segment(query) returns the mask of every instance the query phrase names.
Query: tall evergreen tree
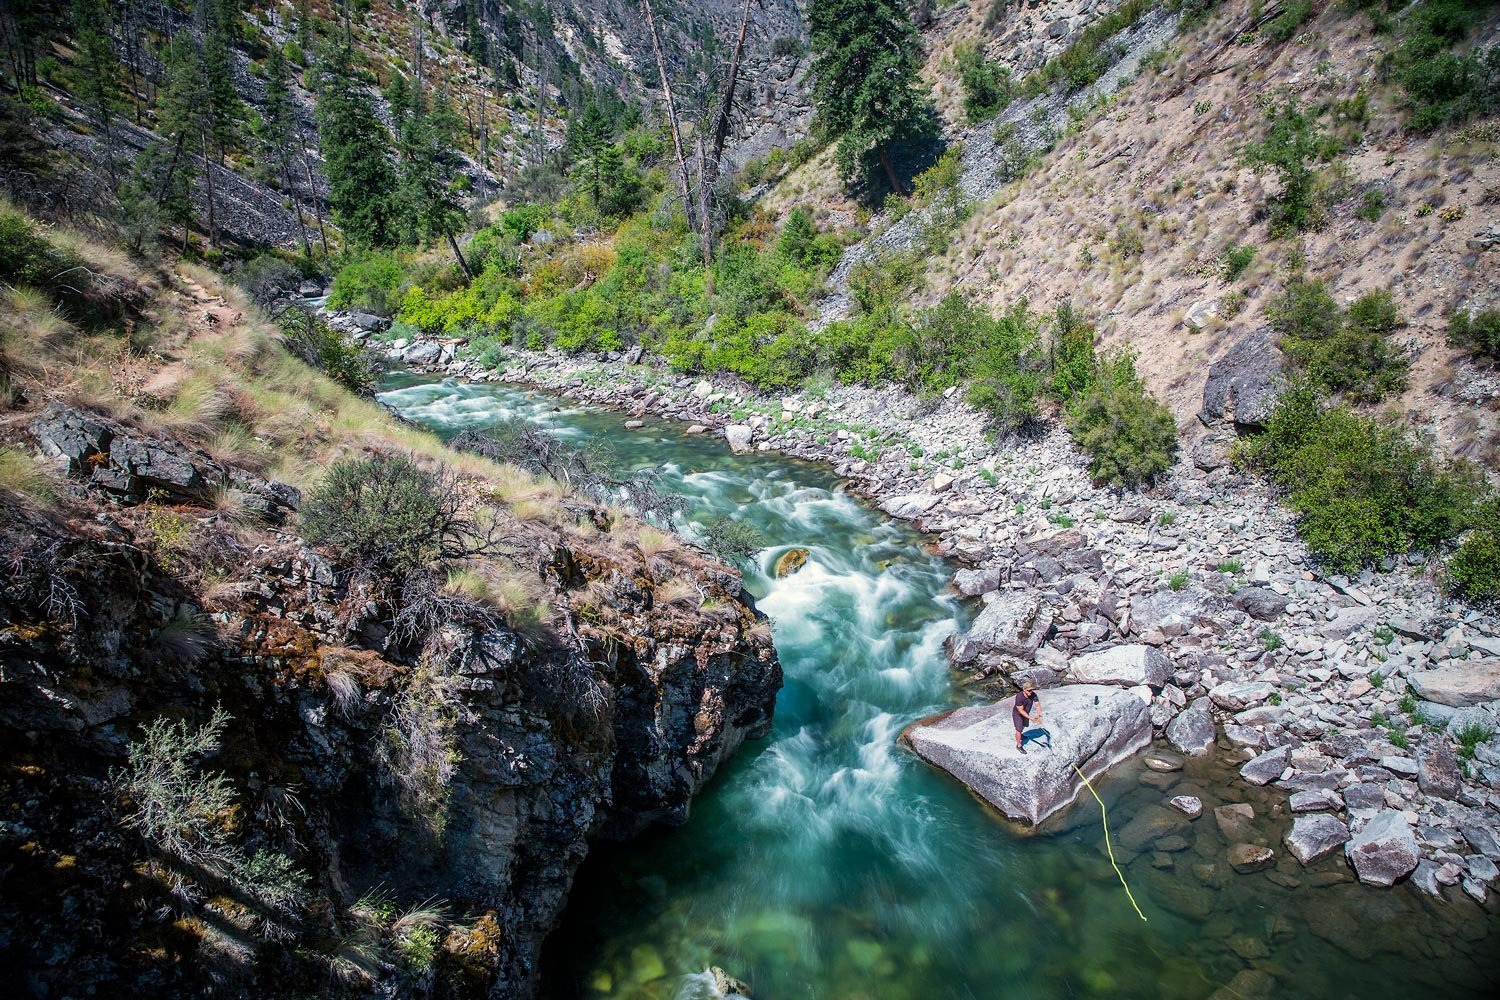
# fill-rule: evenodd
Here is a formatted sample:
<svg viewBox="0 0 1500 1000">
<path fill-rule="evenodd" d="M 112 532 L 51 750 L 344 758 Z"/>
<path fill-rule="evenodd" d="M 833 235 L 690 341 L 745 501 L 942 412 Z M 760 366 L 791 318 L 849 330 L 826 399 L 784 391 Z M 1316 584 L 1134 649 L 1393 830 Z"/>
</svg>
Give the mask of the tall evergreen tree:
<svg viewBox="0 0 1500 1000">
<path fill-rule="evenodd" d="M 812 0 L 808 12 L 813 58 L 814 97 L 824 126 L 838 138 L 840 158 L 847 172 L 856 170 L 866 155 L 873 152 L 894 191 L 904 191 L 892 159 L 892 144 L 913 134 L 925 116 L 926 99 L 918 81 L 921 64 L 920 40 L 904 5 L 891 0 Z"/>
<path fill-rule="evenodd" d="M 167 212 L 167 191 L 176 192 L 185 186 L 192 157 L 200 158 L 207 193 L 209 237 L 211 242 L 217 242 L 215 205 L 211 161 L 213 119 L 201 49 L 190 33 L 183 32 L 173 39 L 165 51 L 166 80 L 159 108 L 158 131 L 170 149 L 161 172 L 157 199 L 167 217 L 183 225 L 185 249 L 191 221 L 190 198 L 186 209 Z"/>
<path fill-rule="evenodd" d="M 463 272 L 472 278 L 467 261 L 457 243 L 456 235 L 464 226 L 465 214 L 459 192 L 462 160 L 458 152 L 457 133 L 462 123 L 452 108 L 445 91 L 441 89 L 430 111 L 418 92 L 410 104 L 412 109 L 402 124 L 398 145 L 400 165 L 399 199 L 408 237 L 417 242 L 440 238 L 447 240 Z"/>
<path fill-rule="evenodd" d="M 300 205 L 296 202 L 293 181 L 293 148 L 299 134 L 288 81 L 288 69 L 281 48 L 273 46 L 266 61 L 266 83 L 262 119 L 263 123 L 262 144 L 269 159 L 275 164 L 283 187 L 292 198 L 305 255 L 311 256 L 311 248 Z"/>
<path fill-rule="evenodd" d="M 120 102 L 120 61 L 116 58 L 110 32 L 110 7 L 102 0 L 74 0 L 72 11 L 80 97 L 104 140 L 106 169 L 113 182 L 116 172 L 113 127 L 115 114 Z"/>
<path fill-rule="evenodd" d="M 393 199 L 397 180 L 389 155 L 391 136 L 375 112 L 374 97 L 355 76 L 350 49 L 343 47 L 334 50 L 322 63 L 318 84 L 317 111 L 322 138 L 328 187 L 328 201 L 334 219 L 353 243 L 385 247 L 397 239 Z"/>
</svg>

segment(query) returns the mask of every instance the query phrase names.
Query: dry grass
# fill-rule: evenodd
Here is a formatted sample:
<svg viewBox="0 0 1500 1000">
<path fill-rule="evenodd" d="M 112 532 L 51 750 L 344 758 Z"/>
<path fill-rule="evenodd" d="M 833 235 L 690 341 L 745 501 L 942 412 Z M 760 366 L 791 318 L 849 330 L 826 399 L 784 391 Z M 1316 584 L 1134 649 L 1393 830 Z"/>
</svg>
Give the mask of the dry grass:
<svg viewBox="0 0 1500 1000">
<path fill-rule="evenodd" d="M 22 498 L 37 506 L 49 507 L 55 503 L 59 496 L 59 484 L 51 472 L 29 453 L 8 445 L 0 445 L 0 490 Z"/>
<path fill-rule="evenodd" d="M 703 593 L 697 584 L 690 580 L 682 577 L 673 577 L 658 584 L 654 591 L 654 598 L 657 603 L 669 605 L 678 605 L 688 607 L 697 607 L 703 600 Z"/>
</svg>

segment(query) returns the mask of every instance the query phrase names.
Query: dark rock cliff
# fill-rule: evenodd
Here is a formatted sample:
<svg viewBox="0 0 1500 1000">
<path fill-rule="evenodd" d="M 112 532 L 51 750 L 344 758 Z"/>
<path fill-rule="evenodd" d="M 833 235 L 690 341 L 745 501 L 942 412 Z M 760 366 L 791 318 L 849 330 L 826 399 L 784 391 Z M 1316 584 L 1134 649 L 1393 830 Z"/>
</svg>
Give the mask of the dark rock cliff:
<svg viewBox="0 0 1500 1000">
<path fill-rule="evenodd" d="M 75 411 L 53 408 L 31 424 L 38 449 L 73 467 L 77 492 L 55 512 L 40 512 L 0 494 L 0 807 L 0 979 L 15 979 L 21 995 L 276 995 L 529 996 L 535 991 L 540 942 L 556 920 L 592 837 L 628 837 L 652 823 L 684 821 L 693 796 L 745 739 L 767 730 L 781 675 L 767 627 L 728 569 L 684 550 L 647 555 L 616 532 L 552 537 L 538 568 L 555 615 L 545 631 L 456 616 L 431 620 L 418 635 L 391 629 L 389 598 L 378 581 L 356 581 L 283 527 L 233 532 L 225 514 L 145 502 L 129 478 L 169 469 L 152 488 L 214 473 L 191 449 Z M 236 789 L 235 806 L 221 821 L 248 846 L 285 853 L 310 878 L 304 906 L 272 912 L 201 875 L 197 893 L 172 880 L 122 819 L 126 808 L 114 780 L 142 726 L 164 716 L 199 726 L 218 706 L 232 716 L 220 748 L 200 765 L 224 773 Z M 371 894 L 405 905 L 440 899 L 445 918 L 436 956 L 417 964 L 362 945 L 360 908 Z M 441 778 L 440 794 L 417 794 L 390 763 L 393 742 L 411 753 L 425 718 L 448 732 L 447 750 L 426 778 Z M 705 599 L 683 601 L 658 593 L 666 559 Z M 188 525 L 189 546 L 164 546 L 162 518 Z M 266 483 L 248 492 L 295 505 L 294 491 Z"/>
</svg>

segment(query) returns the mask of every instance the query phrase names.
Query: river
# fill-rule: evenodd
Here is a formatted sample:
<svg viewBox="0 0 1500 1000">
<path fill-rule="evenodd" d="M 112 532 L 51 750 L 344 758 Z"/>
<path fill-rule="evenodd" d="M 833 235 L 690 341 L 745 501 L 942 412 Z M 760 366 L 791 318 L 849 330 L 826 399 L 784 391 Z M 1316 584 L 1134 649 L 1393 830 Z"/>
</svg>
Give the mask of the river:
<svg viewBox="0 0 1500 1000">
<path fill-rule="evenodd" d="M 1452 997 L 1500 991 L 1500 921 L 1465 898 L 1437 905 L 1406 885 L 1386 892 L 1359 887 L 1338 855 L 1304 871 L 1280 846 L 1285 797 L 1230 781 L 1232 761 L 1212 756 L 1166 774 L 1145 768 L 1140 755 L 1099 783 L 1125 873 L 1149 921 L 1136 916 L 1104 854 L 1099 806 L 1087 797 L 1042 835 L 1012 828 L 955 783 L 895 746 L 904 724 L 973 698 L 954 688 L 941 646 L 969 612 L 945 589 L 954 567 L 926 551 L 921 536 L 845 492 L 829 469 L 769 455 L 732 455 L 720 440 L 686 435 L 675 425 L 653 421 L 629 431 L 618 414 L 580 409 L 540 392 L 396 376 L 380 398 L 404 415 L 446 435 L 515 415 L 542 422 L 566 438 L 604 437 L 625 467 L 661 469 L 667 484 L 691 500 L 691 522 L 726 513 L 753 522 L 769 543 L 745 573 L 747 588 L 770 619 L 786 675 L 771 736 L 746 745 L 700 796 L 685 827 L 652 832 L 626 846 L 599 845 L 581 870 L 564 924 L 550 939 L 546 994 L 558 999 L 691 1000 L 716 996 L 702 971 L 714 964 L 748 983 L 760 1000 L 893 1000 L 1092 997 L 1197 999 L 1213 996 L 1402 997 L 1430 988 Z M 1211 809 L 1232 800 L 1255 804 L 1259 836 L 1279 851 L 1272 870 L 1240 876 L 1229 867 Z M 775 558 L 794 545 L 811 549 L 805 568 L 782 580 L 769 573 Z M 1199 795 L 1206 813 L 1194 823 L 1164 804 L 1178 793 Z"/>
</svg>

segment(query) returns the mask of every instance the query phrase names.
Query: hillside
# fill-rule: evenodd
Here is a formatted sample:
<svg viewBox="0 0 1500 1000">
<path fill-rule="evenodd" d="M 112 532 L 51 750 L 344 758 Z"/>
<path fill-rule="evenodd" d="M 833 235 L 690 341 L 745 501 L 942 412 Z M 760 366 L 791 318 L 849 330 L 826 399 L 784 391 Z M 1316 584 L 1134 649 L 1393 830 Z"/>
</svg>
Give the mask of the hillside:
<svg viewBox="0 0 1500 1000">
<path fill-rule="evenodd" d="M 6 289 L 0 302 L 0 548 L 9 571 L 0 589 L 0 775 L 9 804 L 0 837 L 5 979 L 29 996 L 86 988 L 103 993 L 267 995 L 302 989 L 359 995 L 441 989 L 524 997 L 535 989 L 538 952 L 591 840 L 685 819 L 691 798 L 741 742 L 767 728 L 780 673 L 765 622 L 742 592 L 738 574 L 675 536 L 525 470 L 447 448 L 301 360 L 305 342 L 274 328 L 255 305 L 203 268 L 142 265 L 76 231 L 46 230 L 8 208 L 0 209 Z"/>
</svg>

